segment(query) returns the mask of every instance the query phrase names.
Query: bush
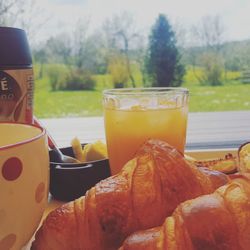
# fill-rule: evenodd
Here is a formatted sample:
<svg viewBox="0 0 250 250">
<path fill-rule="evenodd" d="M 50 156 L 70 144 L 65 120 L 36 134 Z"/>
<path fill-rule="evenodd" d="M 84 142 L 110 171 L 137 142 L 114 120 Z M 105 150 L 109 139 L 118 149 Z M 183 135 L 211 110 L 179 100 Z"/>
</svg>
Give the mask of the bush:
<svg viewBox="0 0 250 250">
<path fill-rule="evenodd" d="M 65 83 L 65 79 L 66 79 L 68 75 L 68 71 L 66 67 L 63 65 L 49 65 L 48 70 L 47 68 L 47 73 L 49 80 L 49 81 L 51 88 L 52 91 L 55 91 L 63 88 Z"/>
<path fill-rule="evenodd" d="M 203 73 L 201 74 L 201 78 L 200 80 L 201 84 L 206 85 L 216 86 L 224 84 L 223 83 L 223 73 L 224 71 L 222 59 L 219 55 L 212 53 L 205 53 L 207 54 L 203 54 L 202 59 L 201 57 L 203 67 L 204 67 Z"/>
<path fill-rule="evenodd" d="M 74 70 L 67 78 L 65 84 L 61 89 L 64 90 L 92 90 L 95 88 L 96 84 L 96 82 L 94 78 L 88 73 L 83 73 L 75 71 Z"/>
<path fill-rule="evenodd" d="M 113 84 L 115 88 L 121 88 L 125 87 L 129 79 L 129 75 L 126 64 L 126 60 L 124 56 L 120 55 L 117 55 L 112 58 L 111 58 L 108 66 L 108 70 L 111 76 Z"/>
</svg>

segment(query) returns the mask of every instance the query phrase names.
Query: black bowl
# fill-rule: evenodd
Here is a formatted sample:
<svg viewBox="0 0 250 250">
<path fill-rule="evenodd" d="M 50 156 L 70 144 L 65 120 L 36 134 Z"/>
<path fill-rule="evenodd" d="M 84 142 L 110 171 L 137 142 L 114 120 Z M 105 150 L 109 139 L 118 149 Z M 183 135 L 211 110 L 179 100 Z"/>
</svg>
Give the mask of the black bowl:
<svg viewBox="0 0 250 250">
<path fill-rule="evenodd" d="M 60 163 L 56 162 L 56 154 L 52 149 L 49 153 L 50 157 L 50 192 L 52 196 L 56 199 L 64 201 L 70 201 L 78 198 L 86 194 L 87 189 L 88 190 L 100 181 L 110 176 L 110 170 L 109 163 L 108 159 L 104 159 L 85 163 L 74 164 L 64 163 Z M 74 156 L 73 152 L 72 147 L 67 147 L 65 148 L 60 148 L 63 154 L 70 156 Z"/>
</svg>

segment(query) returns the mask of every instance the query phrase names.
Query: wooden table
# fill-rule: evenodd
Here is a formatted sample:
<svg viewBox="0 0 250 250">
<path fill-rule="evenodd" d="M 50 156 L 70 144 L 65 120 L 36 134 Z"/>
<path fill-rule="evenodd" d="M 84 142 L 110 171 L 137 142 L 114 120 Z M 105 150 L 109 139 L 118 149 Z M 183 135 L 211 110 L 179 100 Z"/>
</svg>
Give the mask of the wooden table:
<svg viewBox="0 0 250 250">
<path fill-rule="evenodd" d="M 232 112 L 215 112 L 189 113 L 187 132 L 187 150 L 199 150 L 203 149 L 205 150 L 231 148 L 236 148 L 245 141 L 250 141 L 250 111 L 234 111 Z M 105 140 L 104 125 L 103 117 L 89 117 L 73 118 L 46 119 L 41 119 L 42 123 L 46 126 L 48 130 L 53 136 L 59 146 L 69 146 L 72 138 L 76 136 L 83 142 L 92 142 L 98 139 Z"/>
</svg>

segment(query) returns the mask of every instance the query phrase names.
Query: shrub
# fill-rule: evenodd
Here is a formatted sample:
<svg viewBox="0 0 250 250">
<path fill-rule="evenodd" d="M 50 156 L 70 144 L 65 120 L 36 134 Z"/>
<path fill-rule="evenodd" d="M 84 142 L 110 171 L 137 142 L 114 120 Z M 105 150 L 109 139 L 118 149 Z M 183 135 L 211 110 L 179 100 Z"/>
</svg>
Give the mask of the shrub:
<svg viewBox="0 0 250 250">
<path fill-rule="evenodd" d="M 65 90 L 92 90 L 94 89 L 96 85 L 96 81 L 95 80 L 91 75 L 90 73 L 86 73 L 75 71 L 73 71 L 67 78 L 65 82 L 65 85 L 60 89 Z"/>
<path fill-rule="evenodd" d="M 223 83 L 223 75 L 224 69 L 222 59 L 219 55 L 212 53 L 206 53 L 205 55 L 204 53 L 201 59 L 202 60 L 202 64 L 204 67 L 203 73 L 201 75 L 200 83 L 204 85 L 209 85 L 213 86 L 222 85 Z"/>
<path fill-rule="evenodd" d="M 112 58 L 111 59 L 108 66 L 108 70 L 112 78 L 112 81 L 115 88 L 121 88 L 125 87 L 129 79 L 129 75 L 126 64 L 126 60 L 124 56 L 120 55 L 117 55 Z"/>
<path fill-rule="evenodd" d="M 52 91 L 55 91 L 64 87 L 65 81 L 68 75 L 68 71 L 66 67 L 63 65 L 57 65 L 52 64 L 48 66 L 47 73 L 49 80 L 49 81 L 51 88 Z"/>
</svg>

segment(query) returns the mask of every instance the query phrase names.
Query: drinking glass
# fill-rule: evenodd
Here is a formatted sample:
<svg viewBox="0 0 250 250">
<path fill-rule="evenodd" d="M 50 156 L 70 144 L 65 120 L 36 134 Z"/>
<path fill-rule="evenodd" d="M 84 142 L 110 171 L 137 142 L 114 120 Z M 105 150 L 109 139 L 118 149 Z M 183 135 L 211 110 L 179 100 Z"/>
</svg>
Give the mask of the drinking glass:
<svg viewBox="0 0 250 250">
<path fill-rule="evenodd" d="M 158 139 L 166 141 L 183 153 L 185 148 L 186 138 L 186 133 L 188 110 L 188 101 L 189 93 L 187 89 L 183 88 L 162 88 L 133 88 L 113 89 L 103 90 L 103 96 L 104 116 L 106 140 L 111 171 L 111 175 L 118 173 L 127 161 L 133 158 L 139 146 L 148 139 Z"/>
</svg>

